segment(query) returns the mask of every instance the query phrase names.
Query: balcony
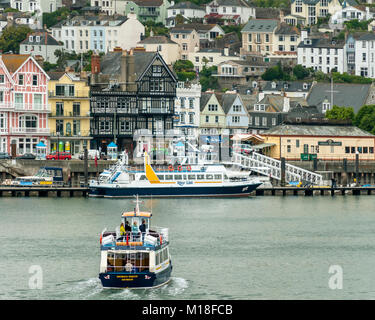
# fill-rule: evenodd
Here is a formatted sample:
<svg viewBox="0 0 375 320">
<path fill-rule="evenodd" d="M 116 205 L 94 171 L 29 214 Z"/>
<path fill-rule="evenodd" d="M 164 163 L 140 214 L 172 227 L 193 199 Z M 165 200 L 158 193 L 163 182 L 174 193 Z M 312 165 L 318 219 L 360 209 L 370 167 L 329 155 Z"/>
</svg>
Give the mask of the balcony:
<svg viewBox="0 0 375 320">
<path fill-rule="evenodd" d="M 159 16 L 160 13 L 159 10 L 151 10 L 144 8 L 146 9 L 141 9 L 139 12 L 139 16 L 142 16 L 155 17 Z"/>
<path fill-rule="evenodd" d="M 8 128 L 0 128 L 0 134 L 5 135 L 3 134 L 8 134 L 9 130 Z"/>
<path fill-rule="evenodd" d="M 53 111 L 49 116 L 50 119 L 62 119 L 66 118 L 83 119 L 92 119 L 91 115 L 90 117 L 90 112 L 82 112 L 79 114 L 77 114 L 71 111 L 65 111 L 64 113 Z"/>
<path fill-rule="evenodd" d="M 52 91 L 48 91 L 48 94 L 49 98 L 58 99 L 71 99 L 69 100 L 76 99 L 89 99 L 89 90 L 75 90 L 71 91 L 65 90 L 64 92 L 51 90 Z"/>
<path fill-rule="evenodd" d="M 14 106 L 15 111 L 28 112 L 51 112 L 49 105 L 45 104 L 31 104 L 19 103 L 15 103 Z"/>
<path fill-rule="evenodd" d="M 91 139 L 93 138 L 91 137 L 90 136 L 90 131 L 88 130 L 84 130 L 86 131 L 80 131 L 77 133 L 66 133 L 65 131 L 65 135 L 63 132 L 59 134 L 59 137 L 55 131 L 50 134 L 50 140 L 79 140 L 86 139 L 84 140 Z"/>
<path fill-rule="evenodd" d="M 50 135 L 50 131 L 49 128 L 43 128 L 25 127 L 19 127 L 17 128 L 10 128 L 10 134 L 31 134 L 38 135 L 36 134 Z"/>
</svg>

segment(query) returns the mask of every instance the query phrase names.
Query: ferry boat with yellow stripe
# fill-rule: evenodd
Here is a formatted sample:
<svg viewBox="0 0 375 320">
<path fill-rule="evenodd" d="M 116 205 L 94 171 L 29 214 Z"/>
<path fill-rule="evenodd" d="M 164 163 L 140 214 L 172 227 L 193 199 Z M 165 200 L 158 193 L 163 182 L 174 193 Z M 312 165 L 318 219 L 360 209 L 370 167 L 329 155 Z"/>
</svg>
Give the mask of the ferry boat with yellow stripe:
<svg viewBox="0 0 375 320">
<path fill-rule="evenodd" d="M 135 211 L 125 212 L 122 215 L 122 223 L 121 228 L 117 227 L 115 231 L 109 231 L 103 230 L 100 236 L 101 253 L 99 277 L 104 288 L 136 288 L 138 289 L 159 287 L 169 282 L 172 270 L 172 266 L 171 257 L 169 251 L 169 245 L 168 228 L 164 228 L 151 226 L 151 220 L 152 212 L 139 211 L 139 202 L 137 195 Z"/>
<path fill-rule="evenodd" d="M 144 155 L 144 166 L 143 170 L 135 170 L 128 166 L 123 155 L 115 166 L 108 170 L 106 170 L 100 175 L 98 180 L 92 180 L 90 183 L 90 189 L 89 196 L 96 197 L 131 197 L 136 194 L 142 197 L 213 197 L 236 196 L 247 196 L 258 187 L 262 184 L 258 179 L 250 176 L 242 176 L 232 177 L 223 164 L 217 163 L 204 163 L 176 165 L 170 165 L 165 168 L 153 168 L 149 156 L 146 152 Z"/>
</svg>

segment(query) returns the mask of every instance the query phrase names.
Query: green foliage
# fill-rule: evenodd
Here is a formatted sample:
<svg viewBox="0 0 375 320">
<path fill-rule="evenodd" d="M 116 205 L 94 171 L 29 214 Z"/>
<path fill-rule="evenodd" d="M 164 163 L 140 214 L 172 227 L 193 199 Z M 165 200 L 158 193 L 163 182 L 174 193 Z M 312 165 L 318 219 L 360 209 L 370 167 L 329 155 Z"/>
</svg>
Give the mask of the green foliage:
<svg viewBox="0 0 375 320">
<path fill-rule="evenodd" d="M 242 39 L 242 35 L 241 30 L 243 29 L 244 25 L 222 25 L 221 27 L 225 33 L 226 34 L 233 32 L 237 33 L 238 36 L 240 40 Z"/>
<path fill-rule="evenodd" d="M 57 68 L 57 64 L 53 64 L 47 61 L 46 60 L 43 64 L 43 67 L 44 71 L 48 72 L 51 71 L 55 70 Z"/>
<path fill-rule="evenodd" d="M 212 89 L 213 90 L 218 89 L 218 81 L 217 77 L 213 77 L 212 74 L 217 73 L 217 66 L 213 66 L 208 68 L 204 66 L 202 70 L 199 74 L 199 80 L 202 87 L 202 92 L 204 92 L 208 90 L 208 89 Z"/>
<path fill-rule="evenodd" d="M 14 53 L 19 53 L 20 47 L 20 43 L 24 40 L 25 40 L 28 34 L 32 32 L 32 30 L 27 26 L 11 26 L 6 28 L 3 32 L 0 37 L 0 48 L 4 53 L 7 52 L 11 51 Z"/>
<path fill-rule="evenodd" d="M 362 76 L 350 75 L 347 73 L 340 74 L 339 72 L 333 72 L 332 75 L 333 77 L 333 81 L 337 83 L 349 83 L 366 84 L 370 84 L 372 83 L 372 79 L 363 77 Z"/>
<path fill-rule="evenodd" d="M 194 66 L 192 62 L 188 60 L 177 60 L 173 66 L 173 68 L 177 75 L 179 81 L 188 81 L 192 80 L 196 78 L 196 73 L 194 69 Z"/>
<path fill-rule="evenodd" d="M 291 80 L 290 69 L 289 71 L 286 67 L 282 67 L 281 63 L 279 62 L 276 66 L 268 68 L 265 73 L 261 76 L 263 80 L 267 81 L 276 80 L 283 80 L 287 81 Z"/>
<path fill-rule="evenodd" d="M 336 105 L 334 105 L 332 109 L 327 111 L 326 114 L 326 118 L 330 119 L 347 120 L 351 120 L 353 121 L 355 117 L 354 109 L 351 107 L 340 107 Z"/>
<path fill-rule="evenodd" d="M 259 7 L 276 8 L 290 8 L 291 2 L 290 0 L 253 0 L 252 3 L 255 7 Z"/>
<path fill-rule="evenodd" d="M 169 29 L 167 28 L 160 22 L 157 23 L 151 20 L 149 20 L 144 23 L 145 27 L 145 37 L 149 37 L 150 35 L 151 29 L 155 36 L 158 35 L 163 35 L 167 36 L 169 33 Z"/>
<path fill-rule="evenodd" d="M 310 73 L 309 69 L 306 68 L 301 65 L 296 65 L 293 69 L 293 73 L 298 80 L 301 80 L 306 78 L 309 77 Z"/>
<path fill-rule="evenodd" d="M 369 132 L 373 134 L 375 134 L 375 105 L 365 105 L 360 108 L 360 109 L 355 117 L 353 124 L 355 125 L 361 129 Z"/>
<path fill-rule="evenodd" d="M 6 8 L 4 11 L 4 13 L 13 12 L 18 12 L 20 11 L 14 8 L 8 7 L 10 8 Z"/>
<path fill-rule="evenodd" d="M 82 63 L 84 72 L 85 71 L 90 71 L 91 69 L 91 55 L 93 54 L 92 50 L 90 50 L 82 54 L 78 54 L 74 52 L 67 52 L 63 50 L 57 50 L 53 53 L 57 58 L 56 67 L 53 69 L 58 70 L 64 70 L 67 64 L 67 60 L 77 60 L 81 61 L 81 57 L 82 59 Z M 105 53 L 100 53 L 101 55 Z"/>
<path fill-rule="evenodd" d="M 59 22 L 64 20 L 70 15 L 68 14 L 73 14 L 73 12 L 71 13 L 68 8 L 64 7 L 62 7 L 57 10 L 53 12 L 49 13 L 45 12 L 42 17 L 43 19 L 43 24 L 45 24 L 47 28 L 49 28 L 55 25 Z"/>
<path fill-rule="evenodd" d="M 345 21 L 344 24 L 345 25 L 347 30 L 352 31 L 367 31 L 368 29 L 368 25 L 370 21 L 371 20 L 365 21 L 359 21 L 358 19 L 354 19 L 354 20 Z"/>
</svg>

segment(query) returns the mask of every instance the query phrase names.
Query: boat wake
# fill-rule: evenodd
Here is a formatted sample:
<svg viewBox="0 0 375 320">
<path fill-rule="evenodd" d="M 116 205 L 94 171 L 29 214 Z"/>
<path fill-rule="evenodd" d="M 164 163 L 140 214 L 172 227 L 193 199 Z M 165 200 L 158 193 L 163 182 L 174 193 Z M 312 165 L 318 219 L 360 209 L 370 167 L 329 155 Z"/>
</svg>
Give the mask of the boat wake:
<svg viewBox="0 0 375 320">
<path fill-rule="evenodd" d="M 122 300 L 141 300 L 146 299 L 150 300 L 167 299 L 172 299 L 181 295 L 188 287 L 188 281 L 182 278 L 175 277 L 171 277 L 170 281 L 166 284 L 158 288 L 142 289 L 104 289 L 101 284 L 100 280 L 97 278 L 93 278 L 77 282 L 69 289 L 69 296 L 72 298 L 85 300 L 86 299 Z"/>
</svg>

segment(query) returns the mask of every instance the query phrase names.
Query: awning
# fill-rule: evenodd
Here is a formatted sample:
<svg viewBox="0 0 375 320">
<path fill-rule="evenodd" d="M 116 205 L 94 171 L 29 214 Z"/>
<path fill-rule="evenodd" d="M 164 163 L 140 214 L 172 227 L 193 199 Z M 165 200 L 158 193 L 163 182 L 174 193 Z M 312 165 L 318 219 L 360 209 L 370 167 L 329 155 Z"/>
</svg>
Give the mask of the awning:
<svg viewBox="0 0 375 320">
<path fill-rule="evenodd" d="M 265 140 L 260 135 L 254 134 L 236 134 L 230 139 L 235 140 L 247 141 L 253 139 L 261 141 Z"/>
<path fill-rule="evenodd" d="M 257 150 L 262 149 L 267 147 L 271 147 L 277 145 L 274 143 L 264 143 L 262 144 L 254 145 L 250 146 L 254 149 L 259 149 Z"/>
</svg>

